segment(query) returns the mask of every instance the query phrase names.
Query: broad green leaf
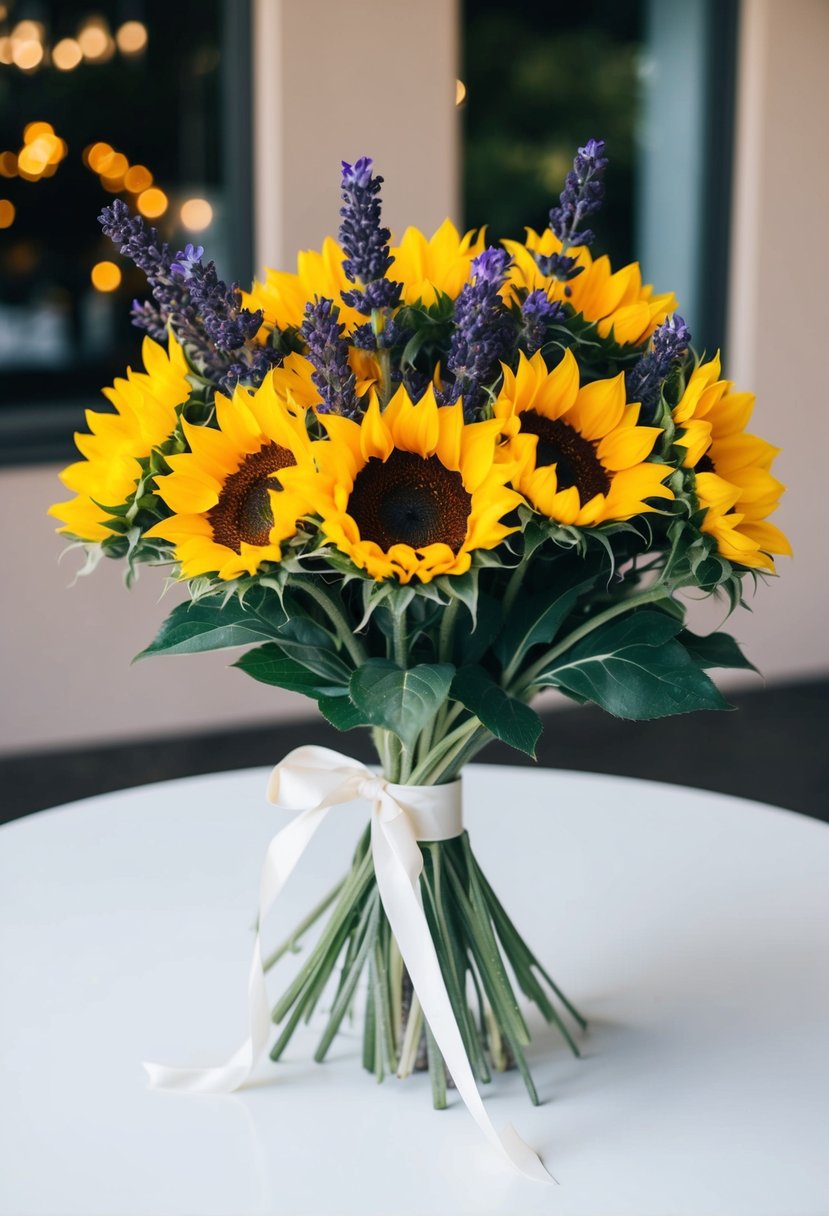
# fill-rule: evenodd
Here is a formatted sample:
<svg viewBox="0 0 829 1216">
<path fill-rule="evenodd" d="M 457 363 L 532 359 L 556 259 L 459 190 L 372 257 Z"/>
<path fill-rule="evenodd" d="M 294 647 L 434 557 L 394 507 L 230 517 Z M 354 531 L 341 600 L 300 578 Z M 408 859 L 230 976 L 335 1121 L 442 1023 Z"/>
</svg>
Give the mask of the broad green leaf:
<svg viewBox="0 0 829 1216">
<path fill-rule="evenodd" d="M 329 681 L 315 673 L 285 654 L 277 643 L 267 643 L 246 653 L 233 665 L 261 682 L 299 692 L 315 699 L 325 696 L 344 696 L 347 691 L 347 681 Z"/>
<path fill-rule="evenodd" d="M 730 708 L 713 683 L 697 665 L 685 649 L 675 638 L 681 623 L 661 612 L 643 611 L 598 628 L 557 659 L 533 682 L 538 686 L 553 686 L 594 702 L 615 716 L 635 720 L 647 720 L 671 714 L 706 709 Z"/>
<path fill-rule="evenodd" d="M 678 634 L 677 639 L 686 649 L 700 668 L 733 668 L 757 671 L 756 667 L 745 657 L 735 639 L 730 635 L 720 632 L 699 637 L 686 629 Z"/>
<path fill-rule="evenodd" d="M 592 578 L 570 587 L 553 599 L 547 590 L 523 596 L 519 595 L 494 646 L 495 654 L 505 668 L 516 656 L 524 655 L 533 645 L 552 642 L 582 592 L 595 584 Z"/>
<path fill-rule="evenodd" d="M 392 730 L 409 749 L 413 746 L 421 730 L 434 716 L 448 695 L 455 669 L 452 664 L 420 664 L 404 670 L 389 660 L 372 659 L 352 674 L 349 688 L 351 699 L 370 724 Z"/>
<path fill-rule="evenodd" d="M 277 636 L 278 629 L 286 622 L 286 614 L 280 603 L 278 596 L 259 589 L 251 589 L 242 603 L 236 595 L 227 599 L 223 596 L 205 597 L 178 605 L 166 619 L 153 642 L 138 655 L 137 659 L 157 654 L 186 654 L 246 645 Z"/>
<path fill-rule="evenodd" d="M 312 672 L 328 681 L 347 686 L 352 669 L 337 653 L 337 644 L 334 635 L 320 625 L 306 617 L 296 615 L 280 628 L 277 639 L 282 651 Z"/>
<path fill-rule="evenodd" d="M 536 744 L 542 729 L 541 719 L 528 705 L 510 696 L 480 667 L 470 666 L 459 669 L 451 685 L 451 695 L 479 718 L 482 723 L 497 738 L 534 758 Z"/>
<path fill-rule="evenodd" d="M 365 715 L 355 706 L 348 695 L 334 697 L 328 696 L 320 697 L 318 704 L 322 714 L 335 728 L 341 731 L 347 731 L 362 726 L 368 725 Z"/>
</svg>

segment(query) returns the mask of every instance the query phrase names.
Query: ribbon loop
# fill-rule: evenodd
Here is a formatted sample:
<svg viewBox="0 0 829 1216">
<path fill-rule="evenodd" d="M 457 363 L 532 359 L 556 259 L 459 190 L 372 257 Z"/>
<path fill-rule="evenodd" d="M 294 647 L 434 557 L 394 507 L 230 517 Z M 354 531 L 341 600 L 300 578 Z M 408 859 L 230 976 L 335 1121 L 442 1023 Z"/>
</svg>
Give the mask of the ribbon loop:
<svg viewBox="0 0 829 1216">
<path fill-rule="evenodd" d="M 269 844 L 263 869 L 258 922 L 260 926 L 329 809 L 362 797 L 372 802 L 371 845 L 376 879 L 383 908 L 427 1022 L 461 1098 L 487 1138 L 515 1169 L 535 1181 L 554 1182 L 535 1152 L 508 1126 L 499 1134 L 490 1121 L 477 1087 L 453 1012 L 423 908 L 419 879 L 423 863 L 418 840 L 448 840 L 462 833 L 460 781 L 442 786 L 420 787 L 391 784 L 361 764 L 331 749 L 309 746 L 295 749 L 273 770 L 268 787 L 268 799 L 282 809 L 300 812 Z M 180 1069 L 145 1063 L 151 1086 L 199 1092 L 231 1092 L 245 1083 L 267 1046 L 271 1027 L 258 930 L 249 979 L 249 1038 L 223 1066 L 206 1069 Z"/>
</svg>

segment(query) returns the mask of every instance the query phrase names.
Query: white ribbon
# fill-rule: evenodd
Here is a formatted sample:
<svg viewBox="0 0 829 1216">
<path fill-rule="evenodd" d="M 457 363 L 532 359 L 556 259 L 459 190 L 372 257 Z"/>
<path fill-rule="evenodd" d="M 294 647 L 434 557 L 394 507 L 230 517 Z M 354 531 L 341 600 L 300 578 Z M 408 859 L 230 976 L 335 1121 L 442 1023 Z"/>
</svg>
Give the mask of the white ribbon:
<svg viewBox="0 0 829 1216">
<path fill-rule="evenodd" d="M 393 785 L 349 757 L 327 748 L 308 746 L 293 750 L 274 770 L 268 786 L 268 799 L 282 809 L 302 812 L 271 840 L 266 855 L 261 879 L 258 924 L 261 928 L 268 912 L 329 809 L 362 797 L 372 802 L 371 845 L 376 879 L 382 904 L 424 1014 L 456 1088 L 482 1132 L 514 1168 L 534 1181 L 554 1181 L 537 1155 L 508 1124 L 500 1133 L 494 1128 L 480 1096 L 453 1013 L 423 908 L 419 879 L 423 863 L 417 840 L 445 840 L 462 834 L 460 781 L 436 787 Z M 249 1037 L 224 1065 L 205 1069 L 185 1069 L 145 1063 L 151 1087 L 197 1092 L 232 1092 L 244 1084 L 269 1043 L 271 1020 L 258 930 L 248 981 Z"/>
</svg>

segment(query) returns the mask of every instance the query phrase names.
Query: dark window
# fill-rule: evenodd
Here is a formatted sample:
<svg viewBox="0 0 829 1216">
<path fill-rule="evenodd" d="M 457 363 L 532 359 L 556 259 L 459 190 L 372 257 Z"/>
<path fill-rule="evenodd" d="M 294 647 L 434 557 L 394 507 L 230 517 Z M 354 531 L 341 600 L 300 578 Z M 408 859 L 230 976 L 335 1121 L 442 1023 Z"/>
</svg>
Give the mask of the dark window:
<svg viewBox="0 0 829 1216">
<path fill-rule="evenodd" d="M 139 362 L 140 334 L 128 319 L 132 298 L 146 295 L 143 276 L 124 261 L 101 232 L 96 218 L 102 206 L 118 196 L 146 215 L 170 244 L 203 243 L 223 274 L 244 280 L 251 272 L 250 171 L 250 70 L 248 5 L 237 0 L 111 0 L 93 6 L 60 0 L 37 5 L 20 2 L 0 5 L 6 16 L 0 27 L 0 444 L 4 461 L 70 458 L 72 430 L 83 425 L 83 408 L 98 406 L 100 387 Z"/>
</svg>

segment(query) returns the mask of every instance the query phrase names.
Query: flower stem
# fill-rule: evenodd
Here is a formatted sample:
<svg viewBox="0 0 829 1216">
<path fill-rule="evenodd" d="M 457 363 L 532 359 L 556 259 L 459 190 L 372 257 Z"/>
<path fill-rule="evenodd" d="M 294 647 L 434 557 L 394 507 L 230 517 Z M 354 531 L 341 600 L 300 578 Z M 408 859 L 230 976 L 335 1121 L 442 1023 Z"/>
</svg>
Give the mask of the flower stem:
<svg viewBox="0 0 829 1216">
<path fill-rule="evenodd" d="M 354 634 L 342 610 L 336 600 L 331 596 L 315 581 L 309 578 L 302 580 L 301 589 L 313 599 L 324 611 L 335 628 L 338 636 L 356 667 L 361 667 L 368 657 L 362 643 Z"/>
<path fill-rule="evenodd" d="M 538 675 L 552 662 L 583 638 L 607 622 L 628 611 L 641 606 L 671 597 L 670 590 L 661 584 L 644 592 L 631 596 L 600 613 L 580 626 L 545 653 L 525 671 L 519 674 L 517 682 L 509 691 L 516 696 L 526 695 Z"/>
</svg>

